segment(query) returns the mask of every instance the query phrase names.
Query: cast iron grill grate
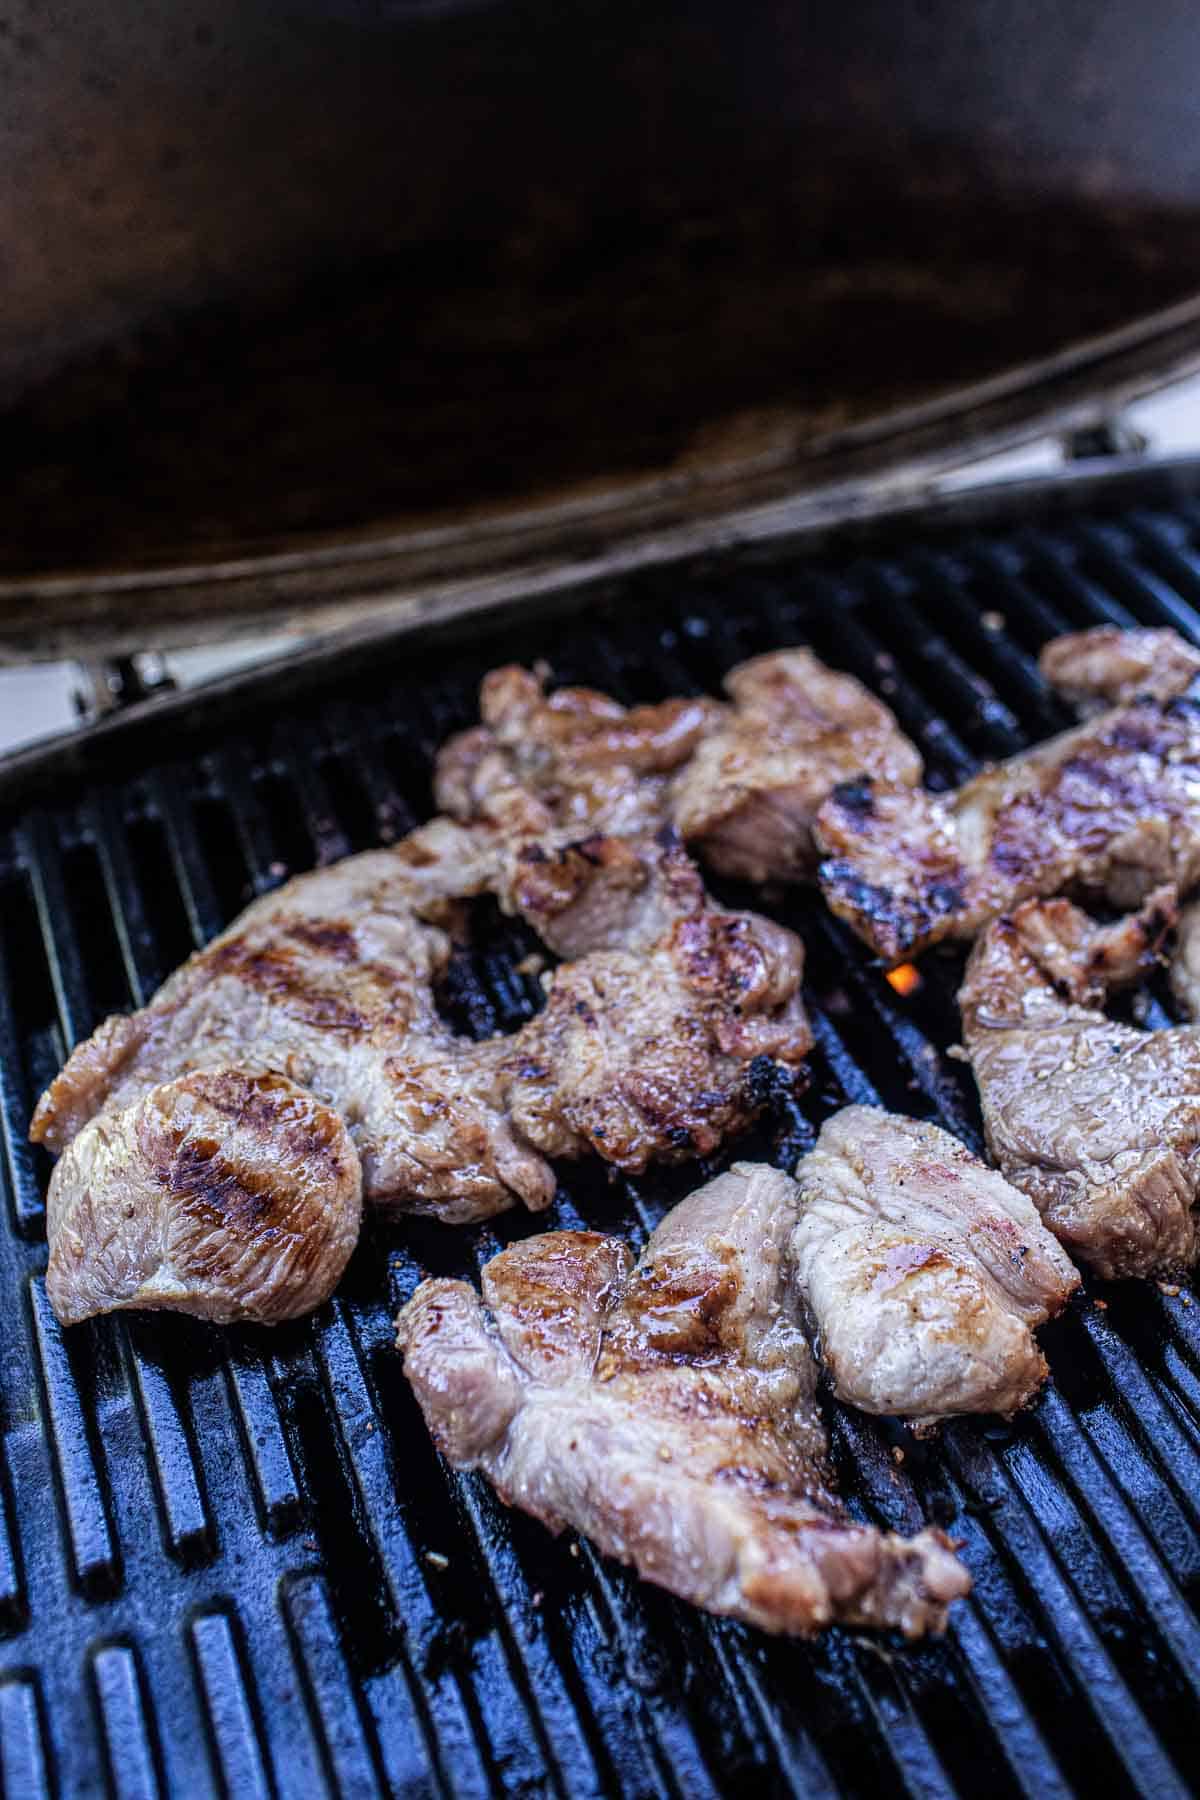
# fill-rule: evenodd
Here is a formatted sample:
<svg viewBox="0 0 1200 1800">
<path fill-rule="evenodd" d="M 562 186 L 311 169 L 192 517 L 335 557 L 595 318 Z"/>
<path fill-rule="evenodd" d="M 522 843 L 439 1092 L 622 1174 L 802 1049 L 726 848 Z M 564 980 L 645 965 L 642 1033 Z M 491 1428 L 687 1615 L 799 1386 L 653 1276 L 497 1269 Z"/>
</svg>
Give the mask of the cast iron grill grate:
<svg viewBox="0 0 1200 1800">
<path fill-rule="evenodd" d="M 855 1509 L 902 1529 L 935 1519 L 962 1537 L 977 1586 L 943 1642 L 910 1648 L 841 1631 L 814 1645 L 780 1643 L 695 1613 L 569 1539 L 556 1540 L 438 1462 L 391 1352 L 391 1316 L 424 1269 L 470 1272 L 504 1240 L 548 1222 L 511 1216 L 471 1231 L 370 1227 L 334 1304 L 272 1335 L 155 1316 L 108 1319 L 61 1334 L 43 1295 L 45 1159 L 25 1142 L 30 1104 L 66 1050 L 107 1011 L 142 1001 L 183 955 L 286 874 L 399 834 L 429 810 L 429 755 L 444 733 L 472 718 L 477 677 L 498 659 L 547 657 L 560 679 L 586 679 L 630 699 L 715 685 L 729 664 L 756 651 L 803 640 L 886 695 L 942 784 L 1068 721 L 1036 676 L 1036 651 L 1047 634 L 1096 621 L 1172 623 L 1200 638 L 1200 502 L 1127 513 L 907 547 L 886 558 L 652 583 L 644 603 L 479 635 L 468 652 L 395 651 L 369 680 L 256 711 L 190 756 L 117 778 L 99 767 L 57 805 L 0 822 L 0 1265 L 8 1314 L 0 1354 L 0 1764 L 6 1793 L 418 1794 L 707 1795 L 752 1782 L 761 1792 L 945 1794 L 1183 1793 L 1195 1773 L 1200 1653 L 1200 1309 L 1151 1285 L 1092 1292 L 1045 1336 L 1056 1383 L 1014 1427 L 955 1425 L 932 1447 L 833 1407 L 834 1456 Z M 957 1037 L 955 958 L 933 955 L 917 993 L 902 999 L 812 897 L 756 897 L 805 935 L 817 1046 L 802 1102 L 781 1103 L 738 1152 L 793 1159 L 831 1109 L 860 1098 L 936 1117 L 977 1146 L 980 1126 L 969 1073 L 943 1052 Z M 509 922 L 484 914 L 473 952 L 455 968 L 445 1004 L 462 1030 L 512 1029 L 534 1006 L 537 987 L 515 969 L 528 943 Z M 587 1223 L 640 1237 L 697 1176 L 693 1168 L 611 1183 L 599 1168 L 567 1169 L 551 1224 Z"/>
</svg>

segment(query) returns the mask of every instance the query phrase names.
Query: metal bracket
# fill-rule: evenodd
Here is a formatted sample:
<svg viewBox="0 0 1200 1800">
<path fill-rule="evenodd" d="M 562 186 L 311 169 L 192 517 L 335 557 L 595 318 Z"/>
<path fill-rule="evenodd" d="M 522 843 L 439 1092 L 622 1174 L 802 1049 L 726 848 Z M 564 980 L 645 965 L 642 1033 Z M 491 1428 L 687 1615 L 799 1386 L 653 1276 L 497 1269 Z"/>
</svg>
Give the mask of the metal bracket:
<svg viewBox="0 0 1200 1800">
<path fill-rule="evenodd" d="M 1067 433 L 1062 440 L 1063 457 L 1067 461 L 1089 460 L 1106 457 L 1125 457 L 1142 455 L 1148 450 L 1150 442 L 1148 437 L 1134 426 L 1124 414 L 1116 413 Z"/>
<path fill-rule="evenodd" d="M 101 718 L 126 709 L 155 694 L 176 689 L 178 684 L 164 657 L 156 652 L 145 652 L 119 658 L 79 661 L 75 664 L 78 679 L 72 697 L 80 723 L 92 723 Z"/>
</svg>

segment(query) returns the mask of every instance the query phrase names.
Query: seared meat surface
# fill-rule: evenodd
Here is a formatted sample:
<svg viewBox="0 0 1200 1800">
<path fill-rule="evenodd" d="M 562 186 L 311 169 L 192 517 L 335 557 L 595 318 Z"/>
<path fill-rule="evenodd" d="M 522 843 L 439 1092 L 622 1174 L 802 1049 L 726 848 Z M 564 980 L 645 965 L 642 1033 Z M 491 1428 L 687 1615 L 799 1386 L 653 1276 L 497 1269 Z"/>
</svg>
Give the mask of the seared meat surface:
<svg viewBox="0 0 1200 1800">
<path fill-rule="evenodd" d="M 1043 650 L 1039 659 L 1042 676 L 1082 714 L 1091 714 L 1111 706 L 1126 704 L 1145 694 L 1165 701 L 1185 691 L 1200 672 L 1200 652 L 1171 629 L 1123 629 L 1111 627 L 1098 627 L 1053 639 Z"/>
<path fill-rule="evenodd" d="M 643 1170 L 651 1160 L 674 1160 L 706 1153 L 747 1124 L 764 1099 L 756 1080 L 768 1060 L 795 1069 L 812 1045 L 810 1028 L 799 998 L 803 948 L 791 932 L 755 915 L 725 913 L 707 905 L 679 918 L 658 946 L 649 952 L 599 951 L 554 971 L 545 1008 L 511 1040 L 505 1061 L 510 1119 L 519 1136 L 550 1156 L 577 1156 L 590 1149 L 629 1173 Z"/>
<path fill-rule="evenodd" d="M 68 1325 L 100 1312 L 131 1308 L 171 1309 L 226 1323 L 244 1319 L 273 1324 L 309 1311 L 332 1293 L 358 1240 L 361 1214 L 360 1162 L 341 1117 L 280 1075 L 220 1068 L 190 1073 L 151 1088 L 124 1112 L 98 1115 L 73 1138 L 56 1170 L 48 1198 L 48 1297 L 61 1322 Z"/>
<path fill-rule="evenodd" d="M 1200 901 L 1193 900 L 1181 909 L 1177 923 L 1175 944 L 1170 966 L 1170 984 L 1176 1003 L 1187 1018 L 1200 1021 Z"/>
<path fill-rule="evenodd" d="M 516 835 L 534 839 L 560 828 L 570 837 L 651 833 L 670 820 L 666 799 L 671 775 L 686 763 L 707 731 L 720 722 L 725 709 L 709 699 L 676 699 L 630 709 L 590 688 L 565 687 L 546 694 L 543 675 L 511 664 L 492 671 L 481 684 L 481 725 L 451 738 L 437 754 L 434 798 L 442 811 L 463 821 L 486 821 Z"/>
<path fill-rule="evenodd" d="M 635 852 L 631 841 L 582 859 L 585 879 L 567 895 L 539 893 L 536 906 L 579 939 L 634 946 L 595 951 L 549 975 L 546 1010 L 515 1035 L 475 1043 L 455 1036 L 437 1012 L 433 990 L 452 953 L 450 930 L 462 924 L 455 896 L 479 883 L 479 866 L 453 851 L 463 830 L 440 823 L 390 850 L 370 852 L 305 876 L 252 905 L 226 933 L 189 960 L 140 1013 L 108 1020 L 71 1058 L 38 1105 L 31 1136 L 64 1155 L 51 1179 L 51 1293 L 79 1274 L 81 1251 L 101 1229 L 117 1235 L 111 1254 L 140 1269 L 142 1220 L 129 1218 L 129 1194 L 154 1194 L 168 1235 L 184 1202 L 161 1148 L 178 1106 L 193 1107 L 185 1078 L 201 1071 L 236 1085 L 271 1073 L 303 1093 L 317 1133 L 335 1133 L 344 1160 L 361 1162 L 361 1194 L 376 1205 L 430 1213 L 451 1221 L 484 1217 L 520 1200 L 534 1209 L 548 1204 L 556 1186 L 546 1155 L 577 1155 L 590 1147 L 627 1170 L 708 1150 L 751 1118 L 763 1100 L 756 1057 L 797 1065 L 811 1042 L 799 994 L 803 950 L 793 935 L 763 919 L 714 909 L 678 845 L 647 843 L 643 887 L 609 879 Z M 247 1137 L 240 1153 L 265 1169 L 294 1160 L 292 1111 L 256 1104 L 241 1122 Z M 283 1252 L 269 1196 L 260 1183 L 264 1204 L 257 1292 L 271 1286 L 265 1264 Z M 220 1154 L 225 1136 L 215 1125 L 204 1139 Z"/>
<path fill-rule="evenodd" d="M 816 834 L 823 853 L 820 882 L 828 903 L 882 958 L 897 962 L 944 938 L 971 938 L 985 923 L 1024 899 L 1070 889 L 1125 908 L 1138 906 L 1155 887 L 1170 882 L 1182 891 L 1200 879 L 1200 695 L 1189 692 L 1198 658 L 1174 633 L 1123 633 L 1103 628 L 1048 645 L 1042 664 L 1076 699 L 1116 697 L 1121 703 L 1086 723 L 977 776 L 958 791 L 943 795 L 861 781 L 835 791 L 817 815 Z"/>
<path fill-rule="evenodd" d="M 401 848 L 367 853 L 304 876 L 254 903 L 229 930 L 183 965 L 140 1013 L 108 1020 L 89 1041 L 77 1048 L 38 1106 L 31 1135 L 58 1151 L 100 1110 L 112 1122 L 152 1089 L 196 1069 L 273 1070 L 335 1109 L 345 1119 L 362 1165 L 364 1197 L 469 1217 L 517 1194 L 533 1205 L 549 1203 L 554 1185 L 541 1158 L 515 1140 L 505 1116 L 496 1056 L 480 1053 L 446 1082 L 458 1041 L 437 1013 L 432 988 L 450 960 L 451 937 L 431 916 L 450 918 L 444 889 L 452 879 L 429 863 L 414 869 Z M 60 1163 L 53 1184 L 61 1189 L 72 1165 Z"/>
<path fill-rule="evenodd" d="M 564 1231 L 519 1242 L 485 1265 L 481 1296 L 467 1283 L 437 1279 L 424 1281 L 396 1321 L 405 1369 L 439 1448 L 456 1466 L 484 1471 L 503 1499 L 533 1514 L 556 1532 L 571 1526 L 654 1582 L 696 1604 L 775 1632 L 809 1633 L 833 1621 L 900 1628 L 911 1637 L 943 1628 L 949 1603 L 969 1589 L 969 1578 L 943 1534 L 928 1529 L 909 1541 L 851 1521 L 828 1488 L 824 1437 L 814 1402 L 815 1369 L 786 1276 L 783 1252 L 796 1216 L 796 1186 L 772 1168 L 738 1165 L 676 1206 L 653 1235 L 637 1265 L 620 1239 Z"/>
<path fill-rule="evenodd" d="M 436 793 L 440 807 L 464 821 L 485 821 L 518 833 L 643 832 L 667 823 L 710 865 L 723 874 L 757 881 L 810 879 L 816 867 L 811 825 L 818 805 L 836 784 L 865 771 L 890 786 L 920 781 L 921 761 L 888 709 L 851 676 L 829 670 L 807 649 L 792 649 L 761 656 L 735 668 L 724 681 L 729 703 L 681 698 L 627 710 L 591 689 L 565 688 L 546 694 L 539 676 L 514 666 L 492 671 L 481 688 L 482 725 L 449 741 L 438 757 Z"/>
<path fill-rule="evenodd" d="M 1195 1203 L 1200 1176 L 1200 1027 L 1147 1031 L 1109 1019 L 1102 1008 L 1106 991 L 1151 966 L 1174 916 L 1173 893 L 1166 889 L 1152 896 L 1143 911 L 1112 926 L 1099 926 L 1066 900 L 1029 902 L 992 924 L 973 950 L 960 996 L 965 1044 L 978 1082 L 990 1152 L 1007 1178 L 1031 1197 L 1047 1226 L 1075 1256 L 1105 1278 L 1149 1275 L 1189 1265 L 1197 1256 Z"/>
<path fill-rule="evenodd" d="M 718 728 L 706 734 L 672 786 L 671 822 L 701 858 L 721 874 L 755 881 L 812 879 L 817 863 L 811 827 L 819 805 L 836 785 L 864 772 L 888 786 L 919 783 L 923 769 L 919 753 L 900 731 L 890 710 L 853 677 L 827 668 L 809 650 L 795 649 L 760 656 L 732 670 L 724 682 L 731 704 Z"/>
<path fill-rule="evenodd" d="M 814 1149 L 799 1163 L 800 1215 L 788 1249 L 837 1396 L 866 1411 L 910 1418 L 920 1429 L 957 1412 L 1013 1412 L 1031 1397 L 1049 1372 L 1032 1330 L 1061 1309 L 1079 1284 L 1079 1275 L 1026 1196 L 974 1157 L 958 1140 L 938 1127 L 865 1106 L 850 1106 L 825 1121 Z"/>
</svg>

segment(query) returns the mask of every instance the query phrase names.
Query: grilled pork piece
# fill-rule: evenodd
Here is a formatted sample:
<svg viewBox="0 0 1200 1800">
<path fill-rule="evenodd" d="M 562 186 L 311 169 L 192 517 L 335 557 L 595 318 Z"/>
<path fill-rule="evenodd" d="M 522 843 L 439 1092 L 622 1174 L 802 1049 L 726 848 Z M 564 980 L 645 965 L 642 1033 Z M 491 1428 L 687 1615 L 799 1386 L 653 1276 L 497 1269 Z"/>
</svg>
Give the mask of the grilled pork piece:
<svg viewBox="0 0 1200 1800">
<path fill-rule="evenodd" d="M 1170 967 L 1170 982 L 1173 995 L 1179 1007 L 1187 1018 L 1200 1021 L 1200 901 L 1192 901 L 1180 910 L 1176 931 L 1176 940 Z"/>
<path fill-rule="evenodd" d="M 1175 914 L 1173 893 L 1169 888 L 1154 894 L 1142 912 L 1103 928 L 1065 900 L 1029 902 L 992 924 L 972 952 L 960 996 L 965 1044 L 977 1078 L 990 1151 L 1004 1175 L 1032 1199 L 1048 1227 L 1076 1257 L 1105 1278 L 1151 1275 L 1192 1263 L 1197 1253 L 1195 1202 L 1200 1179 L 1200 1027 L 1144 1031 L 1105 1017 L 1104 993 L 1151 966 Z"/>
<path fill-rule="evenodd" d="M 1049 1372 L 1032 1330 L 1060 1311 L 1079 1284 L 1079 1276 L 1024 1194 L 972 1156 L 958 1140 L 937 1127 L 864 1106 L 851 1106 L 825 1121 L 813 1151 L 798 1164 L 801 1213 L 788 1245 L 800 1290 L 816 1328 L 821 1353 L 838 1397 L 868 1412 L 909 1417 L 919 1430 L 956 1413 L 1012 1413 L 1030 1398 Z"/>
<path fill-rule="evenodd" d="M 645 889 L 611 885 L 611 862 L 623 869 L 630 842 L 612 859 L 594 847 L 583 886 L 566 897 L 539 893 L 536 907 L 578 938 L 613 944 L 625 930 L 633 949 L 603 949 L 553 972 L 546 1009 L 514 1036 L 475 1043 L 455 1036 L 437 1013 L 433 990 L 450 957 L 455 893 L 479 880 L 469 857 L 449 854 L 462 830 L 451 826 L 301 877 L 251 906 L 230 930 L 184 965 L 140 1013 L 108 1020 L 70 1059 L 38 1105 L 30 1135 L 64 1155 L 51 1180 L 50 1292 L 70 1311 L 65 1289 L 91 1257 L 97 1273 L 78 1289 L 96 1311 L 112 1258 L 142 1269 L 141 1218 L 129 1222 L 129 1192 L 154 1193 L 165 1233 L 186 1232 L 187 1170 L 161 1146 L 195 1106 L 188 1083 L 197 1071 L 233 1085 L 272 1073 L 303 1094 L 314 1136 L 336 1138 L 342 1158 L 361 1161 L 362 1194 L 376 1205 L 429 1213 L 453 1221 L 485 1217 L 520 1200 L 533 1209 L 548 1205 L 556 1185 L 545 1155 L 577 1155 L 590 1148 L 627 1170 L 707 1151 L 751 1118 L 763 1101 L 763 1057 L 797 1065 L 811 1042 L 799 993 L 803 949 L 791 933 L 751 914 L 728 914 L 710 906 L 692 866 L 677 845 L 647 844 Z M 241 1273 L 249 1294 L 270 1288 L 269 1262 L 285 1248 L 274 1210 L 312 1199 L 311 1170 L 298 1169 L 275 1196 L 259 1177 L 261 1270 Z M 258 1134 L 255 1167 L 287 1169 L 296 1157 L 292 1103 L 267 1106 L 259 1100 L 236 1125 Z M 231 1129 L 215 1124 L 201 1135 L 217 1171 Z M 350 1206 L 350 1181 L 329 1186 L 329 1205 Z M 179 1126 L 186 1158 L 202 1139 Z M 248 1135 L 234 1161 L 251 1157 Z"/>
<path fill-rule="evenodd" d="M 71 1141 L 50 1183 L 48 1295 L 60 1322 L 70 1325 L 96 1313 L 131 1308 L 171 1309 L 225 1323 L 248 1319 L 271 1324 L 305 1313 L 329 1298 L 359 1238 L 362 1186 L 359 1159 L 341 1117 L 281 1075 L 216 1068 L 157 1084 L 126 1109 L 94 1118 Z"/>
<path fill-rule="evenodd" d="M 818 805 L 836 784 L 865 771 L 891 786 L 919 782 L 921 761 L 888 709 L 851 676 L 829 670 L 808 650 L 794 649 L 760 656 L 732 670 L 724 682 L 730 703 L 677 699 L 627 710 L 592 689 L 564 688 L 547 695 L 539 676 L 514 666 L 492 671 L 481 687 L 482 725 L 449 741 L 438 757 L 436 791 L 439 805 L 457 818 L 543 836 L 552 831 L 645 832 L 665 823 L 674 827 L 707 863 L 723 874 L 759 881 L 811 879 L 816 866 L 811 826 Z"/>
<path fill-rule="evenodd" d="M 545 694 L 544 674 L 509 664 L 486 675 L 480 690 L 481 725 L 450 738 L 436 756 L 435 798 L 440 810 L 462 821 L 484 821 L 526 838 L 540 838 L 561 827 L 573 838 L 593 833 L 618 836 L 653 832 L 670 819 L 666 799 L 670 776 L 690 758 L 703 736 L 722 719 L 724 708 L 707 698 L 676 699 L 629 709 L 593 689 L 567 687 Z"/>
<path fill-rule="evenodd" d="M 89 1120 L 102 1113 L 105 1131 L 151 1089 L 195 1070 L 270 1070 L 282 1074 L 344 1117 L 362 1166 L 364 1196 L 470 1217 L 518 1194 L 534 1205 L 549 1203 L 554 1183 L 540 1156 L 515 1140 L 506 1120 L 496 1056 L 485 1047 L 459 1070 L 453 1064 L 459 1042 L 437 1014 L 432 989 L 451 957 L 451 937 L 427 915 L 446 912 L 445 879 L 429 864 L 414 870 L 402 851 L 374 851 L 296 879 L 252 905 L 229 930 L 181 967 L 142 1011 L 106 1021 L 92 1039 L 78 1047 L 38 1105 L 30 1135 L 60 1151 Z M 75 1165 L 64 1160 L 52 1179 L 60 1204 Z"/>
<path fill-rule="evenodd" d="M 889 788 L 864 780 L 836 790 L 817 815 L 816 834 L 824 855 L 819 878 L 827 901 L 883 959 L 897 962 L 944 938 L 971 938 L 988 921 L 1024 899 L 1071 888 L 1123 908 L 1137 907 L 1156 886 L 1170 882 L 1182 891 L 1200 879 L 1200 696 L 1189 691 L 1200 658 L 1171 633 L 1121 633 L 1103 628 L 1051 643 L 1043 654 L 1043 666 L 1075 699 L 1116 697 L 1121 703 L 1080 726 L 979 775 L 953 794 Z"/>
<path fill-rule="evenodd" d="M 1200 672 L 1200 652 L 1171 629 L 1121 629 L 1117 627 L 1098 627 L 1054 639 L 1045 646 L 1038 661 L 1045 680 L 1084 715 L 1128 703 L 1146 694 L 1164 701 L 1185 691 Z"/>
<path fill-rule="evenodd" d="M 702 859 L 720 873 L 753 881 L 812 879 L 817 866 L 811 826 L 819 805 L 836 785 L 863 772 L 888 785 L 912 785 L 921 781 L 922 761 L 915 747 L 902 735 L 890 710 L 850 675 L 829 670 L 808 650 L 797 649 L 760 656 L 732 670 L 723 683 L 732 703 L 719 728 L 704 736 L 672 787 L 671 821 Z"/>
<path fill-rule="evenodd" d="M 796 1185 L 771 1168 L 740 1164 L 678 1205 L 655 1232 L 636 1266 L 622 1241 L 580 1231 L 549 1234 L 514 1245 L 484 1267 L 482 1298 L 465 1282 L 425 1281 L 396 1321 L 404 1366 L 438 1446 L 456 1466 L 483 1470 L 505 1501 L 533 1514 L 555 1532 L 571 1526 L 654 1582 L 698 1605 L 776 1632 L 809 1633 L 833 1621 L 901 1628 L 909 1637 L 943 1629 L 949 1602 L 969 1589 L 969 1578 L 942 1532 L 928 1529 L 909 1541 L 851 1521 L 827 1487 L 824 1438 L 814 1401 L 815 1369 L 784 1271 L 784 1249 L 796 1215 Z"/>
<path fill-rule="evenodd" d="M 704 906 L 679 919 L 651 952 L 599 951 L 556 970 L 544 1009 L 509 1042 L 504 1064 L 510 1120 L 518 1136 L 549 1156 L 574 1157 L 591 1150 L 628 1172 L 639 1172 L 652 1160 L 677 1160 L 706 1153 L 750 1122 L 765 1100 L 771 1062 L 795 1069 L 812 1045 L 811 1033 L 799 996 L 803 951 L 795 935 L 753 914 L 729 914 Z"/>
</svg>

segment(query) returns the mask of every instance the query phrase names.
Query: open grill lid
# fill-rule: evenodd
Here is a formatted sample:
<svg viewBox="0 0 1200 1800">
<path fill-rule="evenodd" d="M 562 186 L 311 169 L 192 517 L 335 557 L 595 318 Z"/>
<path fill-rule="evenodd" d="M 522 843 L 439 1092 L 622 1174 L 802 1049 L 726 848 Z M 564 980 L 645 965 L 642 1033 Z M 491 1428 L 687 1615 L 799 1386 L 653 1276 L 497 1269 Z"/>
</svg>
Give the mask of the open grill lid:
<svg viewBox="0 0 1200 1800">
<path fill-rule="evenodd" d="M 99 0 L 62 24 L 0 38 L 8 73 L 0 215 L 6 222 L 0 416 L 0 657 L 142 649 L 325 612 L 334 622 L 403 592 L 441 610 L 448 589 L 479 587 L 500 572 L 674 543 L 711 544 L 768 503 L 908 486 L 985 448 L 1074 423 L 1195 363 L 1200 335 L 1200 135 L 1193 131 L 1195 18 L 1182 0 L 1072 0 L 1052 8 L 936 0 L 916 10 L 868 0 L 837 8 L 559 5 L 550 0 L 216 0 L 191 27 L 130 0 Z"/>
</svg>

